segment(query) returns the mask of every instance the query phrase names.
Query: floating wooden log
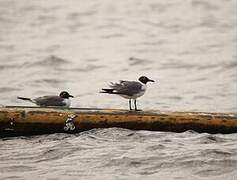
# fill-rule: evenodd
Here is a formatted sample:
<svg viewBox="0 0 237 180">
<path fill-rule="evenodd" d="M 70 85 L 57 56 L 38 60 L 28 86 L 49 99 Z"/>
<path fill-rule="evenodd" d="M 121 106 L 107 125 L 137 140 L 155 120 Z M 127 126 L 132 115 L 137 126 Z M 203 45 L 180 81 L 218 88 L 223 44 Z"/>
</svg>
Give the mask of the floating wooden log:
<svg viewBox="0 0 237 180">
<path fill-rule="evenodd" d="M 105 128 L 116 127 L 125 128 L 133 130 L 169 131 L 178 132 L 182 132 L 188 130 L 193 130 L 198 132 L 219 133 L 237 133 L 237 113 L 214 113 L 192 112 L 171 112 L 149 111 L 136 111 L 138 112 L 116 109 L 102 109 L 80 108 L 72 108 L 68 109 L 52 108 L 31 107 L 11 106 L 0 108 L 0 136 L 2 137 L 6 136 L 25 135 L 44 134 L 65 132 L 70 133 L 75 133 L 96 128 Z"/>
</svg>

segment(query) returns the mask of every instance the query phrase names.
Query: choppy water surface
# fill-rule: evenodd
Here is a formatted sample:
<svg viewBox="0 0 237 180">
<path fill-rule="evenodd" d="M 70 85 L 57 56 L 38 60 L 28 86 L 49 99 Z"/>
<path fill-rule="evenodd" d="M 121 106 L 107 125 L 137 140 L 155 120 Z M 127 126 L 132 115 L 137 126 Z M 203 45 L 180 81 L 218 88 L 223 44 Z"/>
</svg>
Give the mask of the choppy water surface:
<svg viewBox="0 0 237 180">
<path fill-rule="evenodd" d="M 138 102 L 139 107 L 145 109 L 158 109 L 162 110 L 236 112 L 237 102 L 237 0 L 169 0 L 122 0 L 118 1 L 104 0 L 60 0 L 56 1 L 38 0 L 0 0 L 0 76 L 1 80 L 0 93 L 1 97 L 0 104 L 5 105 L 31 105 L 15 99 L 18 95 L 33 97 L 57 93 L 62 90 L 67 90 L 76 97 L 71 104 L 76 107 L 127 108 L 127 101 L 115 96 L 108 96 L 98 93 L 101 87 L 106 86 L 108 82 L 120 79 L 131 80 L 136 79 L 141 75 L 145 75 L 157 81 L 150 85 L 147 92 Z M 0 179 L 30 179 L 34 178 L 47 179 L 197 179 L 237 179 L 236 134 L 226 135 L 220 135 L 198 134 L 194 132 L 176 133 L 133 131 L 112 128 L 95 130 L 74 135 L 58 134 L 24 138 L 0 139 Z"/>
<path fill-rule="evenodd" d="M 237 175 L 236 166 L 237 168 L 236 134 L 224 135 L 199 134 L 191 131 L 181 133 L 136 131 L 114 128 L 109 129 L 97 129 L 74 135 L 62 134 L 56 134 L 31 137 L 25 137 L 6 139 L 1 139 L 0 144 L 0 170 L 2 179 L 78 179 L 160 179 L 232 179 L 236 179 Z"/>
</svg>

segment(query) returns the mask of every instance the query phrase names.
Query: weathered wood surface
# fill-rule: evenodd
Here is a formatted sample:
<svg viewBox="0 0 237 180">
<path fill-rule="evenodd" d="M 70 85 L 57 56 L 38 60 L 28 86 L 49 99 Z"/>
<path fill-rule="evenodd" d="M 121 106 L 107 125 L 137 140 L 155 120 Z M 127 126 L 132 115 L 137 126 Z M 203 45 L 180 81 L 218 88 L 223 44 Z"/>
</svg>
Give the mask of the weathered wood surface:
<svg viewBox="0 0 237 180">
<path fill-rule="evenodd" d="M 10 106 L 0 108 L 0 136 L 29 135 L 62 132 L 74 133 L 96 128 L 102 128 L 117 127 L 135 130 L 167 131 L 180 132 L 188 130 L 193 130 L 198 132 L 219 133 L 237 133 L 237 113 L 214 113 L 192 112 L 171 112 L 149 111 L 145 111 L 131 112 L 126 110 L 112 109 L 101 109 L 79 108 L 62 109 L 58 108 L 50 108 Z"/>
</svg>

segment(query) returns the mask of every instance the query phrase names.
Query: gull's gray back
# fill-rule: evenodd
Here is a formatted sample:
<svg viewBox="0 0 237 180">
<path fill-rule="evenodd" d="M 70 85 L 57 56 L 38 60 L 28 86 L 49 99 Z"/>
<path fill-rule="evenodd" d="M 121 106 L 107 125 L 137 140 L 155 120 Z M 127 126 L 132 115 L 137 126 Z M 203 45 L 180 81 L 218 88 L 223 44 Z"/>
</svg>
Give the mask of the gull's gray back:
<svg viewBox="0 0 237 180">
<path fill-rule="evenodd" d="M 34 99 L 35 103 L 40 106 L 66 106 L 66 102 L 65 104 L 64 99 L 58 96 L 45 96 L 41 97 Z"/>
<path fill-rule="evenodd" d="M 134 96 L 133 95 L 138 93 L 141 92 L 142 88 L 142 84 L 140 82 L 132 81 L 121 81 L 118 83 L 112 83 L 111 82 L 110 87 L 114 89 L 117 93 L 126 95 L 130 96 Z"/>
</svg>

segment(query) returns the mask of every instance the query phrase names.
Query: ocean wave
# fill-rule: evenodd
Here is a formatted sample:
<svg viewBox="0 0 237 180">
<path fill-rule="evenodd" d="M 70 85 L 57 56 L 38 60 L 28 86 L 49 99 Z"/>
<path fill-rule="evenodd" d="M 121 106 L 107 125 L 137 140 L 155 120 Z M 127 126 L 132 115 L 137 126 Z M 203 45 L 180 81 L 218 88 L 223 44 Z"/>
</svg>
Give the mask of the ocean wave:
<svg viewBox="0 0 237 180">
<path fill-rule="evenodd" d="M 53 67 L 57 67 L 70 64 L 70 61 L 67 60 L 56 56 L 55 55 L 51 55 L 46 58 L 35 62 L 29 64 L 28 66 L 33 67 L 46 67 L 50 68 Z"/>
</svg>

